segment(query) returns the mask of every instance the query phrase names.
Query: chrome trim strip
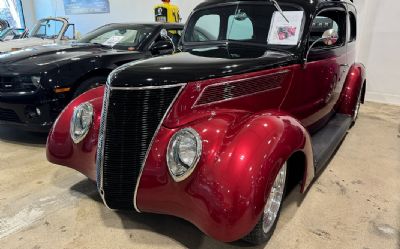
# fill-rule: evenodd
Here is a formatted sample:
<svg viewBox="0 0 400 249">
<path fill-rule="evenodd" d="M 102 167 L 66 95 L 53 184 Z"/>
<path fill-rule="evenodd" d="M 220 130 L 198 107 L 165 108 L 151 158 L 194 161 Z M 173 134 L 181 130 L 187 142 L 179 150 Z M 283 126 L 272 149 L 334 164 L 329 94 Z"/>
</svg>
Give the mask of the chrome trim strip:
<svg viewBox="0 0 400 249">
<path fill-rule="evenodd" d="M 192 107 L 193 108 L 203 106 L 207 106 L 213 104 L 221 103 L 235 99 L 254 95 L 260 93 L 277 89 L 281 88 L 281 86 L 273 88 L 258 92 L 246 94 L 234 97 L 228 98 L 223 100 L 215 101 L 203 104 L 197 104 L 206 90 L 209 88 L 222 85 L 228 85 L 232 83 L 249 80 L 261 78 L 261 77 L 272 76 L 288 73 L 291 71 L 289 70 L 286 70 L 275 73 L 269 74 L 247 78 L 230 81 L 213 84 L 206 86 L 199 95 Z"/>
<path fill-rule="evenodd" d="M 104 197 L 103 182 L 103 167 L 104 159 L 103 161 L 104 153 L 104 144 L 106 133 L 107 120 L 108 114 L 109 98 L 111 91 L 108 85 L 108 83 L 105 87 L 105 91 L 103 99 L 103 109 L 101 115 L 101 122 L 105 122 L 104 125 L 103 129 L 102 138 L 100 138 L 101 133 L 100 135 L 99 133 L 98 142 L 98 146 L 101 142 L 103 146 L 97 148 L 97 153 L 96 162 L 97 169 L 101 172 L 97 172 L 98 176 L 98 181 L 99 181 L 97 185 L 98 187 L 98 191 L 106 207 L 110 209 L 107 204 Z M 101 154 L 100 154 L 99 150 L 101 149 Z M 98 161 L 101 160 L 100 162 Z"/>
<path fill-rule="evenodd" d="M 165 119 L 169 113 L 172 107 L 175 103 L 177 99 L 180 95 L 184 88 L 187 84 L 186 83 L 182 83 L 182 84 L 173 85 L 176 87 L 180 86 L 180 88 L 175 97 L 166 111 L 163 117 L 160 122 L 160 123 L 156 130 L 150 143 L 144 159 L 142 164 L 138 178 L 135 189 L 133 202 L 135 210 L 140 213 L 142 212 L 138 209 L 137 202 L 137 194 L 144 168 L 149 154 L 154 142 L 155 138 L 158 134 L 161 127 L 164 122 Z M 171 88 L 174 86 L 168 86 L 164 88 Z M 154 88 L 149 88 L 152 89 Z"/>
<path fill-rule="evenodd" d="M 137 87 L 117 87 L 109 86 L 111 90 L 126 90 L 130 91 L 135 90 L 145 90 L 158 89 L 162 89 L 173 88 L 179 86 L 183 86 L 187 84 L 185 83 L 181 83 L 173 85 L 155 86 Z"/>
</svg>

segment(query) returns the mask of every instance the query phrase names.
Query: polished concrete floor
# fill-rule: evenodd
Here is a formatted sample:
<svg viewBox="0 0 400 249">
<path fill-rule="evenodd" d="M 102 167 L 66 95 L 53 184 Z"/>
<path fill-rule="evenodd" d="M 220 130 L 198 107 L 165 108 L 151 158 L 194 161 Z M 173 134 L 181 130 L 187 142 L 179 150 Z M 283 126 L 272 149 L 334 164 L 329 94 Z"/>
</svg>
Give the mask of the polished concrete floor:
<svg viewBox="0 0 400 249">
<path fill-rule="evenodd" d="M 107 209 L 100 201 L 94 185 L 79 174 L 70 169 L 52 165 L 46 161 L 44 151 L 45 137 L 3 128 L 0 132 L 0 248 L 52 248 L 253 248 L 244 242 L 224 244 L 207 237 L 188 222 L 173 217 L 129 212 L 115 212 Z M 296 191 L 291 193 L 285 203 L 282 216 L 276 232 L 270 243 L 256 248 L 340 248 L 362 249 L 383 248 L 388 249 L 400 247 L 400 107 L 369 103 L 364 105 L 357 124 L 349 133 L 330 165 L 316 181 L 305 197 Z"/>
</svg>

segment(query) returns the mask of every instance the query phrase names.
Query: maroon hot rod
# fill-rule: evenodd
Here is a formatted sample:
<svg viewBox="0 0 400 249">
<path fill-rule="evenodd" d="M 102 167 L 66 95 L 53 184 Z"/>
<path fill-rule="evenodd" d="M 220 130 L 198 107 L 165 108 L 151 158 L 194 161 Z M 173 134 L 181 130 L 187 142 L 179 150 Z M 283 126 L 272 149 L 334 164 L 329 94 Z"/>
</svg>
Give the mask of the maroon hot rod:
<svg viewBox="0 0 400 249">
<path fill-rule="evenodd" d="M 356 32 L 356 10 L 352 1 L 304 0 L 260 1 L 209 0 L 199 5 L 193 12 L 186 25 L 180 47 L 183 52 L 128 64 L 112 72 L 105 87 L 96 88 L 75 99 L 58 118 L 48 138 L 47 155 L 49 161 L 76 169 L 95 181 L 105 204 L 112 209 L 124 209 L 178 216 L 190 221 L 211 237 L 224 241 L 234 241 L 242 238 L 253 243 L 262 243 L 269 240 L 277 223 L 286 186 L 293 181 L 300 183 L 302 192 L 306 191 L 313 179 L 326 165 L 356 119 L 360 105 L 364 99 L 366 79 L 364 66 L 355 62 Z M 279 36 L 279 31 L 291 29 L 291 36 Z M 207 37 L 201 35 L 195 30 L 207 30 Z"/>
</svg>

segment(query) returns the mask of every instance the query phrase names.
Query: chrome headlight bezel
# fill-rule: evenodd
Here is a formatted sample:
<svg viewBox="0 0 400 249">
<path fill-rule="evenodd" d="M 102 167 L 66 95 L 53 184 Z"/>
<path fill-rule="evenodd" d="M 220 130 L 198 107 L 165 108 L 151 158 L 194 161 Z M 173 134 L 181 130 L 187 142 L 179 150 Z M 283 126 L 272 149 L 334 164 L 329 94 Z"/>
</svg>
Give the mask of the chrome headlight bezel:
<svg viewBox="0 0 400 249">
<path fill-rule="evenodd" d="M 77 144 L 81 142 L 87 135 L 93 123 L 94 113 L 93 105 L 88 102 L 86 102 L 81 104 L 74 109 L 73 115 L 71 119 L 70 128 L 70 134 L 71 138 L 75 144 Z M 88 116 L 89 114 L 89 119 L 85 125 L 85 127 L 82 127 L 82 131 L 78 134 L 77 133 L 77 124 L 78 120 L 82 126 L 82 113 L 84 110 Z"/>
<path fill-rule="evenodd" d="M 202 151 L 202 141 L 200 136 L 197 131 L 192 128 L 184 128 L 173 135 L 168 145 L 166 158 L 167 160 L 167 164 L 169 172 L 174 181 L 179 182 L 183 181 L 189 177 L 193 172 L 198 164 L 201 157 Z M 193 152 L 194 152 L 194 156 L 191 161 L 192 161 L 191 165 L 188 165 L 183 162 L 182 157 L 179 153 L 179 149 L 180 143 L 183 138 L 190 139 L 195 143 L 196 147 Z M 175 172 L 177 168 L 181 169 L 185 168 L 185 172 L 179 173 Z"/>
</svg>

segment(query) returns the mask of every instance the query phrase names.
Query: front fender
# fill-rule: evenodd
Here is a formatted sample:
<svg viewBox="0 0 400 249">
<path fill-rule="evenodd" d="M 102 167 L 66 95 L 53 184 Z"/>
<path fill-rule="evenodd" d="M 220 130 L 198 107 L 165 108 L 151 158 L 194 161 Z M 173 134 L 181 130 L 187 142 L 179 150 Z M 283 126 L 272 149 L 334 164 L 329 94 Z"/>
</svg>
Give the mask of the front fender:
<svg viewBox="0 0 400 249">
<path fill-rule="evenodd" d="M 96 181 L 96 165 L 95 167 L 98 137 L 104 93 L 104 86 L 100 86 L 85 93 L 72 101 L 62 112 L 54 124 L 50 132 L 47 140 L 46 153 L 48 161 L 53 163 L 72 168 L 82 173 L 92 180 Z M 93 123 L 89 132 L 83 141 L 76 145 L 72 140 L 70 134 L 70 123 L 75 108 L 85 102 L 89 102 L 93 105 L 94 113 Z"/>
<path fill-rule="evenodd" d="M 207 234 L 219 240 L 226 241 L 233 241 L 241 238 L 248 234 L 259 220 L 275 178 L 281 167 L 294 152 L 302 151 L 308 159 L 307 176 L 304 181 L 307 185 L 313 177 L 312 151 L 310 139 L 308 133 L 294 118 L 278 113 L 269 113 L 253 115 L 241 113 L 223 113 L 209 119 L 194 122 L 190 126 L 200 134 L 203 142 L 203 154 L 195 170 L 189 178 L 179 183 L 175 182 L 169 174 L 165 159 L 168 142 L 172 136 L 178 129 L 170 129 L 162 127 L 157 135 L 148 157 L 140 180 L 136 198 L 138 209 L 145 212 L 161 213 L 178 216 L 190 221 Z"/>
<path fill-rule="evenodd" d="M 365 86 L 366 78 L 366 70 L 364 65 L 357 63 L 351 67 L 347 76 L 346 81 L 341 94 L 336 108 L 338 113 L 346 114 L 352 116 L 354 115 L 355 110 L 359 94 L 364 94 L 361 92 Z M 362 101 L 364 100 L 364 96 L 362 96 Z"/>
</svg>

